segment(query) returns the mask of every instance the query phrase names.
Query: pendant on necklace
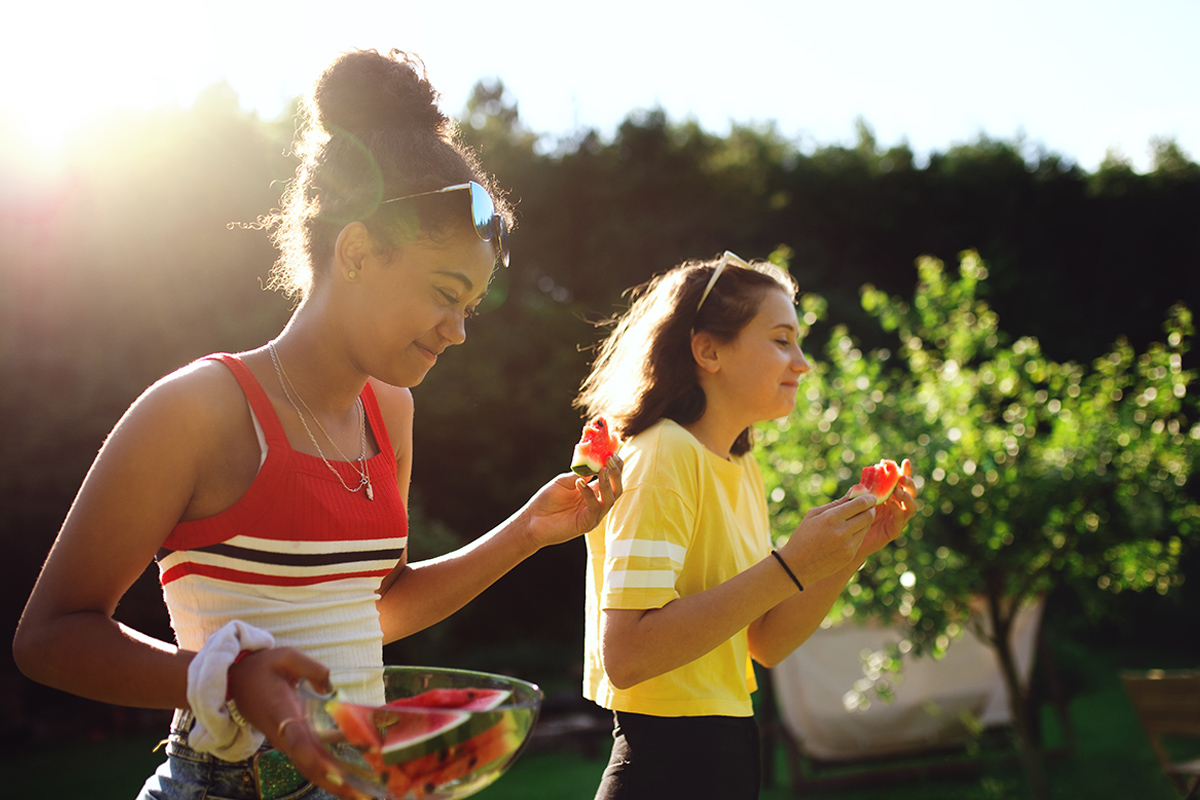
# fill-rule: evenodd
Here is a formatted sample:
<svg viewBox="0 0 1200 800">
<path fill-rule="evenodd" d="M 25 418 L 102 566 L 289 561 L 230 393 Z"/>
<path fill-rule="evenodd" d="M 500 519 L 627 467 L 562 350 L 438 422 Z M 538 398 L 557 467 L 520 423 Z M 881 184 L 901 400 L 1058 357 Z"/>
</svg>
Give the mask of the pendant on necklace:
<svg viewBox="0 0 1200 800">
<path fill-rule="evenodd" d="M 365 486 L 365 493 L 368 500 L 374 500 L 373 489 L 371 483 L 367 482 Z"/>
</svg>

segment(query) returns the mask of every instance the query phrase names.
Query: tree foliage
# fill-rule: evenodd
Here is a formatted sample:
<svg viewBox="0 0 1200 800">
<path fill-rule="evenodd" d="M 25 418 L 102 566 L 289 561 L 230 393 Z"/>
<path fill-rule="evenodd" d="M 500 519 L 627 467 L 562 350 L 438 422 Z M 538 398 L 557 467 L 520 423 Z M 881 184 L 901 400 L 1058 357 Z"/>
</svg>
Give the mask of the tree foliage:
<svg viewBox="0 0 1200 800">
<path fill-rule="evenodd" d="M 897 340 L 897 349 L 864 350 L 843 324 L 834 328 L 824 355 L 804 381 L 796 413 L 764 430 L 762 452 L 773 514 L 782 530 L 791 530 L 809 507 L 838 497 L 856 480 L 859 468 L 880 458 L 911 459 L 921 480 L 921 512 L 894 548 L 880 552 L 878 570 L 864 570 L 833 611 L 839 617 L 868 612 L 910 624 L 914 650 L 945 650 L 947 627 L 966 618 L 975 595 L 1024 600 L 1066 585 L 1085 593 L 1153 590 L 1163 594 L 1183 583 L 1176 567 L 1185 542 L 1200 542 L 1200 508 L 1188 493 L 1200 432 L 1187 390 L 1196 375 L 1182 366 L 1194 328 L 1187 308 L 1176 306 L 1164 322 L 1165 343 L 1153 343 L 1139 354 L 1123 339 L 1089 366 L 1049 360 L 1034 337 L 1011 338 L 1000 328 L 998 315 L 978 296 L 988 270 L 976 253 L 965 253 L 958 278 L 949 277 L 940 261 L 926 257 L 918 263 L 919 284 L 910 303 L 868 286 L 862 290 L 862 306 Z M 805 298 L 808 321 L 817 318 L 821 300 Z"/>
<path fill-rule="evenodd" d="M 882 618 L 908 632 L 891 654 L 867 665 L 876 687 L 887 690 L 891 674 L 884 667 L 908 652 L 941 655 L 967 624 L 995 648 L 1013 699 L 1024 697 L 1017 678 L 1010 634 L 1017 611 L 1054 590 L 1073 589 L 1087 599 L 1091 593 L 1154 590 L 1163 594 L 1183 583 L 1178 564 L 1186 542 L 1200 543 L 1200 507 L 1187 493 L 1200 438 L 1194 399 L 1188 404 L 1188 387 L 1196 375 L 1182 366 L 1193 332 L 1191 313 L 1183 305 L 1172 308 L 1163 327 L 1166 343 L 1152 343 L 1140 354 L 1124 339 L 1088 366 L 1048 359 L 1035 337 L 1010 338 L 1000 327 L 998 315 L 978 296 L 989 271 L 976 253 L 967 252 L 956 279 L 934 258 L 919 260 L 917 289 L 909 303 L 867 285 L 861 292 L 862 306 L 896 342 L 896 349 L 863 350 L 844 324 L 834 327 L 822 361 L 806 378 L 796 413 L 765 430 L 764 469 L 773 515 L 784 530 L 792 530 L 811 506 L 842 496 L 862 467 L 881 458 L 910 459 L 919 478 L 922 509 L 894 545 L 879 552 L 835 604 L 831 617 Z M 1023 700 L 1013 700 L 1020 741 L 1028 743 Z M 804 321 L 816 316 L 820 300 L 809 298 Z M 988 625 L 977 624 L 982 604 Z"/>
<path fill-rule="evenodd" d="M 868 282 L 890 296 L 912 288 L 904 266 L 923 254 L 946 260 L 971 247 L 987 255 L 989 279 L 974 288 L 1005 324 L 994 335 L 1041 343 L 1020 362 L 1088 363 L 1126 333 L 1131 361 L 1113 365 L 1113 381 L 1132 379 L 1167 309 L 1178 302 L 1200 308 L 1200 243 L 1193 226 L 1200 209 L 1200 169 L 1171 142 L 1156 142 L 1155 170 L 1141 175 L 1115 159 L 1093 173 L 1024 143 L 981 139 L 920 160 L 904 145 L 882 147 L 862 121 L 857 143 L 803 148 L 770 125 L 736 125 L 722 137 L 652 109 L 632 111 L 612 137 L 585 129 L 554 141 L 523 126 L 516 97 L 499 83 L 481 85 L 462 114 L 462 132 L 517 205 L 512 266 L 497 276 L 484 313 L 469 326 L 466 346 L 452 349 L 417 390 L 413 516 L 442 532 L 439 542 L 468 541 L 518 508 L 532 488 L 565 467 L 581 421 L 569 405 L 600 334 L 592 324 L 622 307 L 624 290 L 687 258 L 709 257 L 727 248 L 753 259 L 782 247 L 803 289 L 826 299 L 827 319 L 813 312 L 813 335 L 827 336 L 833 318 L 858 333 L 860 353 L 887 347 L 902 359 L 898 333 L 875 324 L 857 293 Z M 0 469 L 0 534 L 9 545 L 0 615 L 14 623 L 42 560 L 102 438 L 136 396 L 158 377 L 207 352 L 255 347 L 278 332 L 289 312 L 287 301 L 261 290 L 274 255 L 264 234 L 243 226 L 278 204 L 283 181 L 293 172 L 291 119 L 264 120 L 241 111 L 229 87 L 217 86 L 190 108 L 124 113 L 97 122 L 71 145 L 59 180 L 20 180 L 20 154 L 0 153 L 0 434 L 6 458 Z M 582 544 L 574 543 L 541 553 L 447 625 L 445 663 L 516 640 L 542 647 L 529 674 L 546 682 L 574 668 L 582 635 Z M 117 611 L 128 621 L 169 637 L 152 572 L 138 596 Z M 1092 506 L 1122 524 L 1138 497 Z M 850 462 L 841 461 L 821 479 L 841 482 Z M 952 498 L 956 515 L 971 510 L 973 500 Z M 1021 400 L 1030 415 L 1045 414 L 1044 406 Z M 1141 410 L 1155 415 L 1161 396 Z M 1149 427 L 1138 442 L 1161 435 Z"/>
</svg>

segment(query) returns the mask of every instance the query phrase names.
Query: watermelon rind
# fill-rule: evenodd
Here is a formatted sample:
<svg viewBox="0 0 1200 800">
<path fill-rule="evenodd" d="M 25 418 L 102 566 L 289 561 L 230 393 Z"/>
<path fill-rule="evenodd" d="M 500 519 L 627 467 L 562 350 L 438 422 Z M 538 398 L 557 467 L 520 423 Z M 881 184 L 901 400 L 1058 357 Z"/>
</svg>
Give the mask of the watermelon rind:
<svg viewBox="0 0 1200 800">
<path fill-rule="evenodd" d="M 595 448 L 586 443 L 582 443 L 575 446 L 571 466 L 571 470 L 578 475 L 585 477 L 590 477 L 598 474 L 603 465 L 600 461 L 590 456 L 589 452 Z"/>
<path fill-rule="evenodd" d="M 477 791 L 496 778 L 486 774 L 511 759 L 525 741 L 510 719 L 502 723 L 485 730 L 471 739 L 420 759 L 415 759 L 400 767 L 398 771 L 404 776 L 397 786 L 414 786 L 431 793 L 451 787 L 461 791 L 465 786 Z"/>
<path fill-rule="evenodd" d="M 402 763 L 470 738 L 475 727 L 471 722 L 474 714 L 468 711 L 446 710 L 420 710 L 398 709 L 394 711 L 380 712 L 380 720 L 383 731 L 383 743 L 381 748 L 384 764 Z"/>
<path fill-rule="evenodd" d="M 347 740 L 364 750 L 372 752 L 386 765 L 401 764 L 459 744 L 507 719 L 511 715 L 503 710 L 494 710 L 511 697 L 512 690 L 473 688 L 469 689 L 436 689 L 378 707 L 364 706 L 331 699 L 326 707 L 342 729 Z M 351 729 L 346 728 L 347 723 L 354 723 Z"/>
<path fill-rule="evenodd" d="M 416 710 L 398 709 L 397 713 L 428 717 L 428 727 L 423 730 L 392 726 L 384 729 L 384 741 L 381 749 L 384 763 L 391 765 L 404 763 L 464 742 L 493 727 L 511 716 L 511 712 L 499 711 Z"/>
</svg>

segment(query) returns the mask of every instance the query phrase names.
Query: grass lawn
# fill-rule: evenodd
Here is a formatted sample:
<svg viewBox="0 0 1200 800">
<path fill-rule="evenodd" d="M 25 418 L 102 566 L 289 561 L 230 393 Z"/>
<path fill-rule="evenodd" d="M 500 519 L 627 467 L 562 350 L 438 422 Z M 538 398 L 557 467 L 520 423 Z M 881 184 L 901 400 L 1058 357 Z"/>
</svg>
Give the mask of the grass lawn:
<svg viewBox="0 0 1200 800">
<path fill-rule="evenodd" d="M 1177 800 L 1179 796 L 1161 770 L 1127 700 L 1114 668 L 1100 686 L 1076 697 L 1069 708 L 1077 739 L 1077 749 L 1073 757 L 1052 761 L 1046 766 L 1053 796 L 1065 800 Z M 995 758 L 990 763 L 985 756 L 982 772 L 972 777 L 911 779 L 905 782 L 887 782 L 851 789 L 829 790 L 804 796 L 842 800 L 878 800 L 884 795 L 890 800 L 1023 800 L 1029 796 L 1018 766 Z M 482 800 L 591 800 L 606 759 L 587 759 L 574 754 L 531 754 L 521 760 L 504 778 L 476 796 Z M 789 800 L 797 796 L 791 788 L 787 757 L 781 747 L 776 757 L 774 785 L 763 788 L 760 800 Z M 1047 741 L 1052 745 L 1062 740 L 1054 715 L 1047 710 L 1045 720 Z"/>
<path fill-rule="evenodd" d="M 1080 652 L 1075 655 L 1086 665 L 1087 680 L 1074 696 L 1070 711 L 1078 745 L 1075 754 L 1047 765 L 1054 798 L 1101 800 L 1170 800 L 1179 797 L 1161 771 L 1131 709 L 1117 675 L 1121 667 L 1178 666 L 1161 662 L 1130 663 L 1128 659 Z M 0 790 L 0 800 L 64 800 L 81 796 L 93 800 L 131 800 L 162 757 L 153 751 L 159 737 L 74 743 L 54 750 L 32 748 L 4 754 L 0 766 L 8 777 Z M 591 800 L 606 760 L 606 754 L 588 757 L 577 752 L 527 753 L 500 781 L 475 796 L 483 800 Z M 984 755 L 982 773 L 971 777 L 911 779 L 811 795 L 846 800 L 876 800 L 885 792 L 889 800 L 1020 800 L 1029 797 L 1017 766 L 990 760 Z M 792 792 L 786 754 L 780 749 L 776 756 L 774 785 L 764 788 L 760 800 L 780 800 L 797 796 Z M 1047 740 L 1052 744 L 1062 739 L 1056 719 L 1046 711 Z"/>
</svg>

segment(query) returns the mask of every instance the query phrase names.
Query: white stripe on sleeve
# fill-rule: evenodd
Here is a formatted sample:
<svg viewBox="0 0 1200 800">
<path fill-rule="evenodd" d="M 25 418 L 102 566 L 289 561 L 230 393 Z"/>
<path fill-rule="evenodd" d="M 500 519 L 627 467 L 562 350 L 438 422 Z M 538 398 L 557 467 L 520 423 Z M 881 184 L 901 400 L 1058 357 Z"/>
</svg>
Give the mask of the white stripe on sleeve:
<svg viewBox="0 0 1200 800">
<path fill-rule="evenodd" d="M 605 590 L 630 589 L 670 589 L 674 587 L 675 573 L 670 570 L 612 570 L 607 574 Z"/>
<path fill-rule="evenodd" d="M 607 555 L 608 559 L 623 558 L 664 558 L 679 566 L 683 565 L 686 554 L 686 547 L 663 540 L 634 539 L 620 539 L 609 544 Z"/>
</svg>

